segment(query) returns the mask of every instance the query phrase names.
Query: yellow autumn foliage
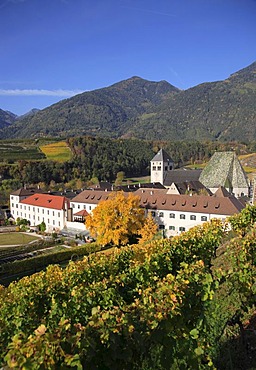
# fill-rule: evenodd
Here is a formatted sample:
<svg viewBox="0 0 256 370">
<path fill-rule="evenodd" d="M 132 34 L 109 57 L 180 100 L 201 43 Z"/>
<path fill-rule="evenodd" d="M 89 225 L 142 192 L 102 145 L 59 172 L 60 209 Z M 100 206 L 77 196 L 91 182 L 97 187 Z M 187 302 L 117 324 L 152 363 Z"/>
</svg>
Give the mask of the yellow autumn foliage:
<svg viewBox="0 0 256 370">
<path fill-rule="evenodd" d="M 91 235 L 97 239 L 97 243 L 104 245 L 111 243 L 118 246 L 127 244 L 132 236 L 136 236 L 144 225 L 146 220 L 144 211 L 139 204 L 139 197 L 135 196 L 131 193 L 125 194 L 122 192 L 117 192 L 111 194 L 107 200 L 101 201 L 93 211 L 86 219 L 86 228 L 90 230 Z"/>
</svg>

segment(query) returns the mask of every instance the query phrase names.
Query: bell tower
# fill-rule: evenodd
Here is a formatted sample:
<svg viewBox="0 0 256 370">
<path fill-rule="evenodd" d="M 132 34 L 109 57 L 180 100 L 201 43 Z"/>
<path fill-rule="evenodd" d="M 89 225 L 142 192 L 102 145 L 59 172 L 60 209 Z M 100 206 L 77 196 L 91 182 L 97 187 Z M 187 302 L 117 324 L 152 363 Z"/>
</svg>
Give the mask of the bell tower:
<svg viewBox="0 0 256 370">
<path fill-rule="evenodd" d="M 160 182 L 163 186 L 167 173 L 170 171 L 174 169 L 174 163 L 170 156 L 162 149 L 159 150 L 159 151 L 154 157 L 151 161 L 151 183 L 158 182 Z"/>
</svg>

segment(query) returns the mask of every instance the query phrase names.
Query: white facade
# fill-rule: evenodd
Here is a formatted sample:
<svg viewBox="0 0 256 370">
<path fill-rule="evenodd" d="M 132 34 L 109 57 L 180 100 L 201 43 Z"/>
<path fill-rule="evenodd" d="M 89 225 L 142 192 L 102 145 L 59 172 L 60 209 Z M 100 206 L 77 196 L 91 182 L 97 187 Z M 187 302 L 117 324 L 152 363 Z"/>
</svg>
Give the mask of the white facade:
<svg viewBox="0 0 256 370">
<path fill-rule="evenodd" d="M 96 204 L 89 203 L 84 202 L 80 202 L 72 201 L 71 199 L 70 203 L 70 207 L 71 207 L 73 211 L 73 215 L 78 212 L 82 210 L 86 210 L 89 213 L 91 213 L 93 209 L 98 205 Z"/>
<path fill-rule="evenodd" d="M 45 221 L 46 227 L 46 232 L 60 231 L 64 227 L 66 223 L 66 219 L 65 210 L 51 209 L 44 207 L 31 206 L 26 204 L 21 204 L 20 202 L 19 207 L 13 215 L 16 221 L 17 218 L 25 219 L 29 220 L 31 226 L 36 226 Z"/>
<path fill-rule="evenodd" d="M 152 214 L 153 218 L 158 225 L 159 226 L 159 230 L 163 230 L 165 237 L 168 237 L 178 235 L 183 232 L 187 231 L 191 228 L 202 224 L 212 219 L 217 218 L 222 220 L 226 219 L 227 215 L 215 214 L 205 213 L 191 212 L 181 211 L 159 210 L 155 210 L 153 211 L 149 209 L 147 212 Z"/>
<path fill-rule="evenodd" d="M 170 194 L 167 189 L 145 189 L 141 188 L 133 193 L 140 197 L 140 201 L 141 207 L 145 209 L 146 214 L 150 212 L 158 225 L 164 236 L 168 237 L 176 235 L 188 230 L 192 227 L 199 225 L 214 218 L 224 219 L 228 216 L 238 213 L 245 207 L 239 200 L 232 196 L 227 196 L 222 192 L 217 192 L 216 196 L 198 195 L 190 195 Z M 76 214 L 84 210 L 90 213 L 96 208 L 99 202 L 107 199 L 112 191 L 85 190 L 69 202 L 64 196 L 54 196 L 47 194 L 36 194 L 20 201 L 16 194 L 11 194 L 10 198 L 11 204 L 11 211 L 15 221 L 19 217 L 30 221 L 31 226 L 37 226 L 44 221 L 46 225 L 47 232 L 59 231 L 65 228 L 76 229 L 81 231 L 86 230 L 84 222 L 77 222 Z M 217 195 L 222 193 L 222 196 Z"/>
<path fill-rule="evenodd" d="M 24 199 L 19 199 L 20 197 L 16 195 L 10 194 L 11 213 L 15 221 L 19 218 L 28 220 L 30 222 L 30 226 L 37 226 L 44 222 L 46 226 L 46 232 L 57 232 L 63 229 L 66 225 L 67 214 L 67 210 L 69 206 L 69 201 L 64 197 L 48 195 L 49 194 L 36 194 L 29 196 Z"/>
</svg>

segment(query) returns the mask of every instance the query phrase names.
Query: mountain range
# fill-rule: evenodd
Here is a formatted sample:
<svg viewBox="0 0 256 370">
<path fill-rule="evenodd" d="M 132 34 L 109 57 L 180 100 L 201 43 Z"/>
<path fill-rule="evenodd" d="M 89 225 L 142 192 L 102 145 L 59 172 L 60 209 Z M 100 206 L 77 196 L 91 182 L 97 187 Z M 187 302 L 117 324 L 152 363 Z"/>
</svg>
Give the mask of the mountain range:
<svg viewBox="0 0 256 370">
<path fill-rule="evenodd" d="M 43 137 L 41 136 L 65 137 L 87 135 L 114 137 L 134 137 L 152 140 L 178 140 L 182 139 L 215 140 L 256 140 L 256 61 L 249 66 L 233 74 L 223 81 L 211 82 L 206 82 L 186 90 L 181 90 L 165 81 L 156 82 L 148 81 L 139 77 L 133 77 L 104 88 L 83 93 L 57 103 L 40 111 L 35 110 L 30 114 L 20 117 L 0 109 L 0 139 L 12 138 Z"/>
</svg>

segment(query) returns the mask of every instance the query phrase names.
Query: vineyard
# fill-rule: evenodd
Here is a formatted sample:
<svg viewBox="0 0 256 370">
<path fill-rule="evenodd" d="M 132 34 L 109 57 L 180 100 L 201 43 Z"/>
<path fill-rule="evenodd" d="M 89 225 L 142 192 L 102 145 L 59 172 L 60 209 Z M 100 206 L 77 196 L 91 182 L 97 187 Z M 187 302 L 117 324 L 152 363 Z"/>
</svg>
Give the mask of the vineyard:
<svg viewBox="0 0 256 370">
<path fill-rule="evenodd" d="M 254 224 L 256 220 L 256 207 L 248 206 L 238 215 L 231 217 L 228 224 L 219 220 L 213 220 L 169 240 L 152 241 L 145 244 L 116 248 L 112 254 L 92 253 L 81 261 L 71 262 L 63 269 L 57 265 L 50 266 L 44 271 L 10 284 L 8 288 L 0 287 L 0 365 L 15 369 L 63 369 L 114 370 L 215 369 L 255 369 L 255 339 L 248 328 L 255 308 L 256 244 Z"/>
<path fill-rule="evenodd" d="M 71 159 L 71 153 L 70 149 L 65 141 L 60 141 L 58 142 L 51 143 L 44 145 L 40 146 L 40 149 L 44 154 L 48 160 L 52 160 L 60 162 L 64 162 L 67 161 Z"/>
<path fill-rule="evenodd" d="M 40 160 L 45 159 L 45 155 L 39 150 L 37 146 L 32 143 L 28 141 L 23 143 L 7 142 L 0 142 L 0 162 L 6 161 L 12 163 L 13 163 L 19 160 Z"/>
</svg>

